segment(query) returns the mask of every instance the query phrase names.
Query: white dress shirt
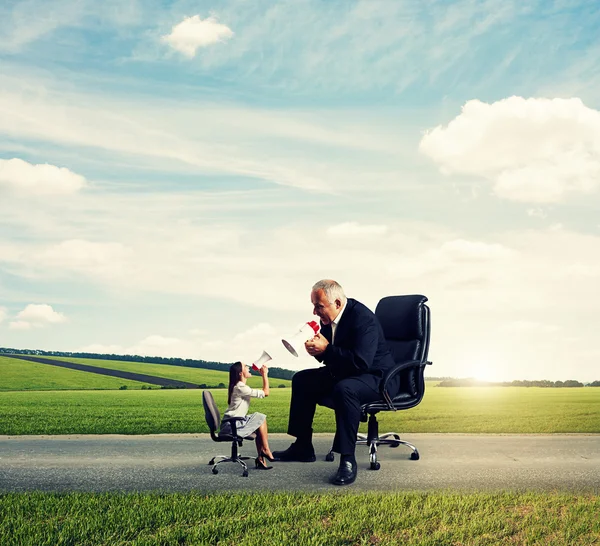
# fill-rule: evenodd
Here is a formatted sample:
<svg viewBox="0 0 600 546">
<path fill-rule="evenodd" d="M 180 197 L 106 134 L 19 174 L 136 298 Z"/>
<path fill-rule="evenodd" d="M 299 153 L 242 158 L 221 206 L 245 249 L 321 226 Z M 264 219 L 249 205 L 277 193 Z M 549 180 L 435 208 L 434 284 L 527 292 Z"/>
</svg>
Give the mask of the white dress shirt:
<svg viewBox="0 0 600 546">
<path fill-rule="evenodd" d="M 332 330 L 332 344 L 334 343 L 335 339 L 335 335 L 337 327 L 348 302 L 346 301 L 335 319 L 331 322 Z"/>
<path fill-rule="evenodd" d="M 228 408 L 223 416 L 223 419 L 234 417 L 245 417 L 247 414 L 249 409 L 251 397 L 260 398 L 264 398 L 266 393 L 261 389 L 253 389 L 242 381 L 239 381 L 234 387 L 232 392 L 231 401 Z"/>
</svg>

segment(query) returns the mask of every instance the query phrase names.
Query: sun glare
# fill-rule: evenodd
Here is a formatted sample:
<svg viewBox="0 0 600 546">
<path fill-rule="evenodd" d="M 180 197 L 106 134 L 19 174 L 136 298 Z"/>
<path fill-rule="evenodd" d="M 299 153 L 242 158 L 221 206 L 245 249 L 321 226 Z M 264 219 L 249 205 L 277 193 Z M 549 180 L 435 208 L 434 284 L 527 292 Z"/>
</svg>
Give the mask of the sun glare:
<svg viewBox="0 0 600 546">
<path fill-rule="evenodd" d="M 493 368 L 489 369 L 483 368 L 475 368 L 470 376 L 479 381 L 488 382 L 500 382 L 501 380 L 499 372 Z"/>
<path fill-rule="evenodd" d="M 469 359 L 471 363 L 466 368 L 466 377 L 470 377 L 482 382 L 498 382 L 505 381 L 504 367 L 500 361 L 500 359 L 494 355 L 475 355 Z"/>
</svg>

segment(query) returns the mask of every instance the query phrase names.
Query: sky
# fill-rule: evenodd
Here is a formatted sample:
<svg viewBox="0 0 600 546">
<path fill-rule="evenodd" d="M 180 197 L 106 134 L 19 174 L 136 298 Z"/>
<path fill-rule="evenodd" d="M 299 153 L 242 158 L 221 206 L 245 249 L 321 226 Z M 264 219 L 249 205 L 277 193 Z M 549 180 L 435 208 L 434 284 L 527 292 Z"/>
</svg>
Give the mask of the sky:
<svg viewBox="0 0 600 546">
<path fill-rule="evenodd" d="M 290 356 L 280 342 L 312 318 L 311 285 L 324 277 L 338 280 L 347 294 L 373 309 L 382 296 L 419 293 L 428 297 L 432 320 L 429 376 L 473 377 L 483 380 L 599 380 L 600 249 L 600 6 L 596 1 L 430 0 L 182 1 L 4 0 L 0 5 L 0 347 L 145 355 L 250 363 L 267 350 L 273 366 L 297 370 L 318 365 L 308 355 Z"/>
</svg>

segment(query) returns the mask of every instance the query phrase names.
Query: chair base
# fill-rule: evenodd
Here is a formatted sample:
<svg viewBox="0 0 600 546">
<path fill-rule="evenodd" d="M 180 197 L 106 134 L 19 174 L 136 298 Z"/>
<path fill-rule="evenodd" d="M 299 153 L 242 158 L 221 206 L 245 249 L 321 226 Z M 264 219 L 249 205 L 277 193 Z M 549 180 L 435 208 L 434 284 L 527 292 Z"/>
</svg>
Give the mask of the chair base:
<svg viewBox="0 0 600 546">
<path fill-rule="evenodd" d="M 248 477 L 248 467 L 244 461 L 251 459 L 251 457 L 239 456 L 234 458 L 227 456 L 220 456 L 216 456 L 211 459 L 208 464 L 213 466 L 212 471 L 213 474 L 218 474 L 218 465 L 225 462 L 234 462 L 240 464 L 243 469 L 242 477 Z M 214 461 L 217 459 L 221 459 L 216 462 Z"/>
<path fill-rule="evenodd" d="M 248 467 L 244 461 L 252 458 L 250 457 L 240 455 L 238 448 L 243 445 L 243 439 L 239 438 L 235 436 L 232 442 L 231 452 L 230 456 L 224 456 L 222 455 L 213 457 L 208 464 L 212 466 L 212 474 L 218 474 L 218 465 L 225 462 L 232 462 L 240 464 L 243 468 L 242 477 L 248 477 Z"/>
<path fill-rule="evenodd" d="M 420 456 L 416 447 L 407 441 L 401 440 L 399 434 L 394 432 L 386 433 L 380 436 L 378 430 L 378 423 L 375 414 L 370 414 L 368 422 L 368 434 L 366 435 L 359 433 L 357 437 L 356 445 L 364 445 L 369 446 L 370 470 L 380 470 L 380 464 L 377 459 L 377 454 L 378 446 L 383 445 L 388 445 L 395 448 L 401 445 L 408 446 L 411 450 L 410 460 L 419 460 Z M 335 455 L 331 449 L 324 459 L 330 462 L 334 461 Z"/>
</svg>

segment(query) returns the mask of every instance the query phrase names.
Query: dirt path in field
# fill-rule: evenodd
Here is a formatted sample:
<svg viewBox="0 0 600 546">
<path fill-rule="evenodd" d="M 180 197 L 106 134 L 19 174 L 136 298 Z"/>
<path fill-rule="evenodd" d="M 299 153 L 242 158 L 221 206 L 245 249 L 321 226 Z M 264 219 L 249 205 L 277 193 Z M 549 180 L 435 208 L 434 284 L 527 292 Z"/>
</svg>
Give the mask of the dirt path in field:
<svg viewBox="0 0 600 546">
<path fill-rule="evenodd" d="M 254 470 L 253 459 L 249 460 L 249 477 L 241 477 L 241 466 L 233 463 L 222 463 L 218 475 L 212 475 L 208 461 L 217 454 L 229 455 L 230 444 L 213 442 L 207 434 L 163 435 L 137 436 L 113 435 L 45 436 L 0 436 L 0 492 L 17 491 L 162 491 L 166 492 L 205 491 L 285 491 L 340 492 L 430 490 L 489 491 L 568 491 L 600 494 L 600 434 L 505 435 L 499 434 L 410 434 L 403 438 L 419 447 L 421 458 L 416 461 L 410 460 L 408 448 L 384 446 L 379 449 L 380 471 L 369 470 L 368 448 L 357 446 L 358 476 L 355 484 L 344 489 L 329 485 L 329 478 L 336 472 L 338 459 L 333 463 L 323 460 L 332 442 L 332 434 L 316 434 L 314 440 L 318 460 L 313 463 L 273 463 L 274 469 L 267 471 Z M 286 448 L 291 440 L 286 434 L 270 434 L 270 443 L 273 450 Z M 255 457 L 255 444 L 246 441 L 240 450 L 242 454 Z"/>
<path fill-rule="evenodd" d="M 198 389 L 199 385 L 193 383 L 143 374 L 123 371 L 57 360 L 40 357 L 25 355 L 13 355 L 3 354 L 4 357 L 19 359 L 44 364 L 93 373 L 148 383 L 151 384 L 175 388 Z"/>
</svg>

